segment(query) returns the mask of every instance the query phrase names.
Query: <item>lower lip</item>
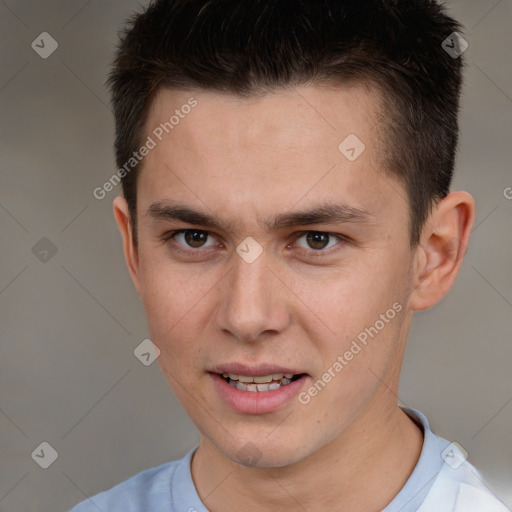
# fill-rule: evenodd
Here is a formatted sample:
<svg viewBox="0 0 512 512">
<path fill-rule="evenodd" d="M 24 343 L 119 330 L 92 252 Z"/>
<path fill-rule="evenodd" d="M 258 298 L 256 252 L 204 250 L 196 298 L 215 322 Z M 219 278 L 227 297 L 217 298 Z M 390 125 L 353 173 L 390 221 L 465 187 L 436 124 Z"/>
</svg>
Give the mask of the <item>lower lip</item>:
<svg viewBox="0 0 512 512">
<path fill-rule="evenodd" d="M 253 392 L 240 390 L 231 386 L 224 378 L 219 375 L 214 373 L 210 373 L 212 380 L 217 391 L 226 404 L 238 413 L 253 414 L 263 414 L 273 412 L 277 410 L 283 406 L 296 396 L 304 385 L 307 376 L 303 375 L 299 378 L 275 390 L 260 392 L 259 391 Z"/>
</svg>

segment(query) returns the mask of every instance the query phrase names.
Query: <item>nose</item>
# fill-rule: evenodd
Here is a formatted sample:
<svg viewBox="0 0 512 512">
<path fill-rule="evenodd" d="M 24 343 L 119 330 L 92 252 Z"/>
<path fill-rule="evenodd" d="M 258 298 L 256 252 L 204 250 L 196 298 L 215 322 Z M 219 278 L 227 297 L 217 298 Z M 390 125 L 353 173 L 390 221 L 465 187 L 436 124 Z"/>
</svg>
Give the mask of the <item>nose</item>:
<svg viewBox="0 0 512 512">
<path fill-rule="evenodd" d="M 220 302 L 217 320 L 219 327 L 241 341 L 248 342 L 255 342 L 271 335 L 279 334 L 285 330 L 290 320 L 286 295 L 286 288 L 277 276 L 275 270 L 270 268 L 264 251 L 253 263 L 248 263 L 239 257 L 235 256 L 234 266 L 225 277 L 225 287 Z"/>
</svg>

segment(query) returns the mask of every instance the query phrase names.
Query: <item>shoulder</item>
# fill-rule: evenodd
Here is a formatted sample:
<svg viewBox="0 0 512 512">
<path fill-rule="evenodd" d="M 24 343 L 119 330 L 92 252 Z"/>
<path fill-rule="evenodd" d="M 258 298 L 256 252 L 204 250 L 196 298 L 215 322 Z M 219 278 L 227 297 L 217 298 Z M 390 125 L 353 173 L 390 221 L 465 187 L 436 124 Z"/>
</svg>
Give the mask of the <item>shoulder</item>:
<svg viewBox="0 0 512 512">
<path fill-rule="evenodd" d="M 99 493 L 81 502 L 68 512 L 96 512 L 100 510 L 107 512 L 133 512 L 171 510 L 171 488 L 170 484 L 175 470 L 183 459 L 166 463 L 143 471 L 116 485 L 110 489 Z"/>
<path fill-rule="evenodd" d="M 393 504 L 401 508 L 390 508 L 390 510 L 413 510 L 417 512 L 511 512 L 488 487 L 484 479 L 476 468 L 467 460 L 468 454 L 458 443 L 449 441 L 433 433 L 425 415 L 415 409 L 403 408 L 405 412 L 422 426 L 424 433 L 424 442 L 419 461 L 409 480 Z"/>
<path fill-rule="evenodd" d="M 460 484 L 454 512 L 510 512 L 510 509 L 497 498 L 486 486 L 478 487 L 464 483 Z"/>
<path fill-rule="evenodd" d="M 443 452 L 444 463 L 439 473 L 418 512 L 510 512 L 509 508 L 503 504 L 489 488 L 478 470 L 466 459 L 467 455 L 456 443 L 451 443 Z"/>
</svg>

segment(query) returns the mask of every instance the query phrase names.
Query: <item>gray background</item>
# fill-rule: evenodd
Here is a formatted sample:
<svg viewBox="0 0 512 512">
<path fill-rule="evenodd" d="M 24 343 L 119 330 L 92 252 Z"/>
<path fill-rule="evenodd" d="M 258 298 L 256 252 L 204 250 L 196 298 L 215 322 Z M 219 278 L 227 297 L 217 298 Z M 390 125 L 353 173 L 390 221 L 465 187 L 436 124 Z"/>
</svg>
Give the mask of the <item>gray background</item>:
<svg viewBox="0 0 512 512">
<path fill-rule="evenodd" d="M 0 287 L 1 312 L 0 511 L 60 511 L 145 469 L 182 456 L 198 442 L 198 433 L 174 397 L 156 364 L 146 367 L 134 357 L 133 350 L 148 334 L 143 310 L 125 267 L 120 237 L 111 212 L 112 192 L 101 202 L 91 195 L 115 170 L 112 152 L 113 124 L 104 82 L 117 32 L 125 18 L 139 5 L 134 1 L 64 1 L 0 0 L 1 67 L 0 78 L 2 181 L 0 204 L 2 239 Z M 512 277 L 510 266 L 512 249 L 511 210 L 511 168 L 512 80 L 510 63 L 512 4 L 510 0 L 448 1 L 450 11 L 466 25 L 468 67 L 461 119 L 462 137 L 454 189 L 465 189 L 475 195 L 478 213 L 470 246 L 457 283 L 438 307 L 416 315 L 409 341 L 400 392 L 401 403 L 425 411 L 437 433 L 460 443 L 503 501 L 512 507 L 512 346 L 511 341 Z M 50 33 L 60 46 L 48 59 L 42 59 L 30 45 L 43 30 Z M 45 440 L 58 451 L 58 459 L 47 469 L 40 468 L 30 455 Z M 45 236 L 58 248 L 56 254 L 41 262 L 32 249 Z"/>
</svg>

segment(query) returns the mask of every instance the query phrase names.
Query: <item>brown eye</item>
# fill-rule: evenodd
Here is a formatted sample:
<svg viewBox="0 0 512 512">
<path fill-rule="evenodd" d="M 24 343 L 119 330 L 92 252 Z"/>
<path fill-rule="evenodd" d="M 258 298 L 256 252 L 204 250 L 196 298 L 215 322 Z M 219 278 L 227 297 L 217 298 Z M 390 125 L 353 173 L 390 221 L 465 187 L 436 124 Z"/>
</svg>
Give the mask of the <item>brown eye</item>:
<svg viewBox="0 0 512 512">
<path fill-rule="evenodd" d="M 323 249 L 328 245 L 329 239 L 329 235 L 321 233 L 315 232 L 309 232 L 306 236 L 307 242 L 311 248 L 318 250 Z"/>
<path fill-rule="evenodd" d="M 189 246 L 194 248 L 198 248 L 202 247 L 206 240 L 208 236 L 206 232 L 193 230 L 189 230 L 184 233 L 184 238 L 186 242 Z"/>
<path fill-rule="evenodd" d="M 305 239 L 306 244 L 298 244 L 298 247 L 307 250 L 311 252 L 325 252 L 324 250 L 335 246 L 337 242 L 343 241 L 342 237 L 328 233 L 322 232 L 312 231 L 304 232 L 297 240 Z"/>
<path fill-rule="evenodd" d="M 167 233 L 164 237 L 165 242 L 176 247 L 176 250 L 191 250 L 198 249 L 194 252 L 199 252 L 200 249 L 211 247 L 216 243 L 212 236 L 206 231 L 194 229 L 183 229 Z M 211 240 L 209 244 L 208 242 L 209 236 Z"/>
</svg>

